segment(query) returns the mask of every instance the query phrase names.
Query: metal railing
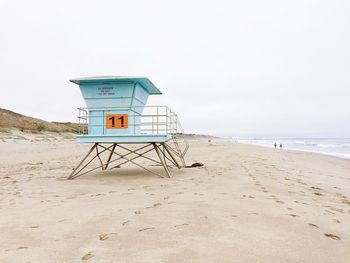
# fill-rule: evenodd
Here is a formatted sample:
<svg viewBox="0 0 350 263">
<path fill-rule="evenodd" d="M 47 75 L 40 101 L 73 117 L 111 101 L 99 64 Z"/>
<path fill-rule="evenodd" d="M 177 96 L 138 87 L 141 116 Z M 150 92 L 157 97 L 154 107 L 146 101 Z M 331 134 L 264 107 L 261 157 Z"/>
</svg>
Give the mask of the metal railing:
<svg viewBox="0 0 350 263">
<path fill-rule="evenodd" d="M 125 107 L 85 108 L 78 108 L 79 113 L 78 117 L 79 125 L 79 134 L 89 134 L 94 128 L 95 130 L 91 134 L 103 135 L 105 134 L 118 136 L 122 134 L 129 135 L 145 134 L 150 135 L 161 134 L 170 135 L 172 139 L 168 145 L 171 149 L 180 159 L 184 167 L 185 165 L 184 157 L 189 147 L 189 145 L 183 133 L 183 130 L 179 119 L 175 112 L 171 110 L 166 106 L 136 106 L 132 107 Z M 106 122 L 107 114 L 128 114 L 127 128 L 124 127 L 126 131 L 125 133 L 119 132 L 112 133 L 108 131 L 108 125 Z M 96 125 L 94 120 L 98 120 L 103 124 Z"/>
<path fill-rule="evenodd" d="M 184 134 L 178 117 L 171 109 L 166 106 L 134 106 L 132 107 L 103 107 L 88 108 L 84 107 L 78 108 L 79 113 L 78 117 L 79 129 L 79 134 L 88 134 L 90 130 L 97 129 L 101 134 L 105 134 L 108 130 L 106 123 L 107 114 L 128 114 L 128 134 L 148 134 L 152 135 L 157 134 L 164 134 L 171 135 Z M 99 124 L 95 124 L 99 118 Z"/>
</svg>

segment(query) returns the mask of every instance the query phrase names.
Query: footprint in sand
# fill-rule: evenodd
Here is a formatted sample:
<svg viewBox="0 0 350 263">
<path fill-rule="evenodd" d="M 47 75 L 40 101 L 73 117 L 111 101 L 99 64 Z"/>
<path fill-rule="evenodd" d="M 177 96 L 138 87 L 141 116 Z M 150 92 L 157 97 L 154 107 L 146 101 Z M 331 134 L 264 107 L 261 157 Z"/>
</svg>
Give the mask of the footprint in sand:
<svg viewBox="0 0 350 263">
<path fill-rule="evenodd" d="M 143 231 L 155 229 L 155 227 L 149 227 L 147 228 L 140 229 L 137 231 L 142 232 Z"/>
<path fill-rule="evenodd" d="M 336 196 L 343 198 L 345 198 L 346 200 L 347 196 L 346 196 L 341 193 L 336 193 Z"/>
<path fill-rule="evenodd" d="M 134 211 L 135 214 L 141 214 L 142 212 L 138 210 L 139 211 Z"/>
<path fill-rule="evenodd" d="M 298 215 L 294 214 L 285 214 L 290 216 L 293 217 L 300 217 Z"/>
<path fill-rule="evenodd" d="M 322 189 L 318 187 L 313 187 L 312 185 L 311 189 L 316 190 L 322 190 Z"/>
<path fill-rule="evenodd" d="M 17 249 L 28 249 L 30 247 L 24 246 L 19 246 L 21 247 L 17 247 Z"/>
<path fill-rule="evenodd" d="M 88 253 L 84 255 L 81 259 L 82 260 L 88 260 L 92 258 L 93 256 L 94 258 L 94 254 L 92 252 L 88 252 Z"/>
<path fill-rule="evenodd" d="M 108 233 L 104 234 L 100 234 L 99 236 L 99 240 L 103 241 L 104 240 L 105 240 L 114 235 L 117 235 L 117 233 Z"/>
<path fill-rule="evenodd" d="M 251 198 L 252 199 L 256 197 L 250 195 L 249 196 L 245 195 L 244 195 L 241 196 L 244 197 Z"/>
<path fill-rule="evenodd" d="M 275 202 L 277 203 L 284 204 L 284 202 L 280 200 L 276 200 Z"/>
<path fill-rule="evenodd" d="M 328 210 L 323 210 L 327 213 L 324 213 L 324 214 L 328 213 L 329 214 L 335 215 L 336 214 Z"/>
<path fill-rule="evenodd" d="M 338 236 L 330 233 L 327 233 L 323 234 L 327 237 L 328 237 L 334 240 L 340 240 L 342 239 Z"/>
<path fill-rule="evenodd" d="M 343 209 L 333 208 L 335 207 L 330 207 L 330 210 L 335 211 L 340 213 L 344 213 L 344 210 Z"/>
<path fill-rule="evenodd" d="M 310 223 L 308 225 L 314 228 L 318 228 L 317 229 L 319 228 L 316 224 Z"/>
<path fill-rule="evenodd" d="M 156 203 L 151 206 L 145 207 L 148 208 L 153 208 L 158 207 L 162 205 L 161 203 Z"/>
<path fill-rule="evenodd" d="M 124 226 L 130 222 L 130 220 L 129 220 L 122 222 L 122 226 Z"/>
<path fill-rule="evenodd" d="M 174 226 L 175 228 L 183 226 L 185 226 L 190 225 L 188 223 L 185 223 L 177 225 Z"/>
</svg>

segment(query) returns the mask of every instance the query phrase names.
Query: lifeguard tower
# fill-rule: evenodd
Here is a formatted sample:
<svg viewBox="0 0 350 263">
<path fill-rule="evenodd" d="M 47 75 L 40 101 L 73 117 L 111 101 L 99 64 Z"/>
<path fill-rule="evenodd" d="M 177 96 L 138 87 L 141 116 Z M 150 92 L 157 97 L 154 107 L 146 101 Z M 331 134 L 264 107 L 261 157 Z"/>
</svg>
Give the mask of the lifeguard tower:
<svg viewBox="0 0 350 263">
<path fill-rule="evenodd" d="M 183 135 L 183 131 L 177 115 L 166 106 L 146 106 L 148 95 L 159 95 L 163 93 L 147 78 L 141 77 L 94 77 L 69 80 L 79 86 L 86 105 L 86 108 L 78 108 L 79 114 L 78 118 L 80 130 L 76 138 L 78 142 L 93 144 L 87 154 L 69 176 L 68 179 L 74 179 L 82 175 L 98 169 L 104 170 L 118 168 L 127 163 L 131 163 L 164 178 L 163 174 L 154 171 L 135 160 L 139 158 L 164 166 L 165 176 L 171 177 L 170 168 L 175 167 L 180 168 L 186 165 L 184 158 L 189 146 Z"/>
</svg>

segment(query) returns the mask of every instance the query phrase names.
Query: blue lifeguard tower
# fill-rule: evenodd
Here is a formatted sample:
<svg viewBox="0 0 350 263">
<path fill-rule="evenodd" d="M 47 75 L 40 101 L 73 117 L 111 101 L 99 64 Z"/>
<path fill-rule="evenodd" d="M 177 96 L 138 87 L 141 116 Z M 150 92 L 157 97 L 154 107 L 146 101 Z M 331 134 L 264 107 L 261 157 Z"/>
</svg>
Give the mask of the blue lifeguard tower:
<svg viewBox="0 0 350 263">
<path fill-rule="evenodd" d="M 148 95 L 159 95 L 163 93 L 146 77 L 125 77 L 109 76 L 107 77 L 94 77 L 69 80 L 74 83 L 78 84 L 86 104 L 85 108 L 78 108 L 79 112 L 78 116 L 80 131 L 76 138 L 78 142 L 94 144 L 87 154 L 67 179 L 73 179 L 87 173 L 101 168 L 102 170 L 118 168 L 127 163 L 132 163 L 150 172 L 163 177 L 163 175 L 155 172 L 135 161 L 139 157 L 163 166 L 167 177 L 171 177 L 169 169 L 172 165 L 178 168 L 185 166 L 184 158 L 189 146 L 183 135 L 182 127 L 176 114 L 166 106 L 146 106 Z M 149 156 L 154 151 L 159 160 Z M 93 165 L 94 160 L 98 160 L 98 165 Z"/>
</svg>

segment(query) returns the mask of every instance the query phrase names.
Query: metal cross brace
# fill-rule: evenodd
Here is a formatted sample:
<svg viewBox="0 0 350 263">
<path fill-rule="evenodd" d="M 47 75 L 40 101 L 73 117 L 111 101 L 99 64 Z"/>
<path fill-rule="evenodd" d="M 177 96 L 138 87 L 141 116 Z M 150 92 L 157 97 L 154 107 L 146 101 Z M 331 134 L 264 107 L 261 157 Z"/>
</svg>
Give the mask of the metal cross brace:
<svg viewBox="0 0 350 263">
<path fill-rule="evenodd" d="M 101 168 L 102 170 L 106 170 L 110 164 L 116 162 L 120 160 L 124 160 L 123 162 L 110 168 L 111 169 L 115 168 L 130 162 L 131 163 L 144 169 L 149 172 L 159 176 L 164 178 L 164 176 L 151 170 L 140 164 L 133 161 L 138 158 L 144 158 L 151 161 L 163 166 L 166 174 L 170 179 L 171 176 L 167 160 L 174 164 L 177 168 L 181 168 L 174 155 L 174 152 L 181 160 L 181 155 L 179 156 L 174 149 L 164 143 L 150 143 L 136 149 L 137 150 L 132 150 L 128 148 L 117 143 L 114 143 L 108 147 L 103 146 L 99 143 L 95 143 L 92 147 L 87 154 L 78 165 L 72 172 L 67 179 L 74 179 L 85 174 Z M 93 168 L 87 171 L 83 171 L 92 161 L 97 158 L 99 159 L 100 165 Z M 149 157 L 144 155 L 153 150 L 155 150 L 160 161 L 158 161 Z M 109 151 L 108 159 L 107 159 L 106 163 L 102 163 L 101 154 L 105 152 Z M 96 152 L 95 156 L 83 166 L 82 165 L 93 152 L 96 148 Z M 116 149 L 118 147 L 128 152 L 123 154 L 117 152 Z M 133 154 L 137 156 L 130 158 L 128 156 Z M 112 160 L 113 155 L 117 155 L 117 158 Z M 99 152 L 99 147 L 103 149 Z M 147 148 L 151 146 L 148 150 Z M 169 156 L 168 158 L 167 153 Z"/>
</svg>

